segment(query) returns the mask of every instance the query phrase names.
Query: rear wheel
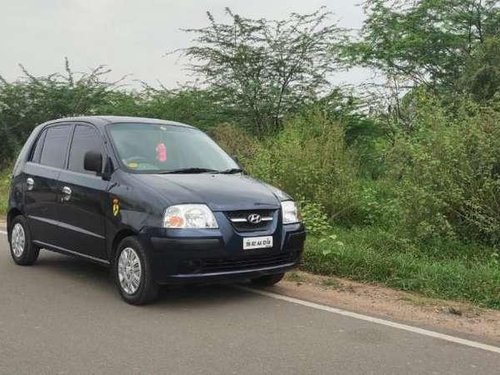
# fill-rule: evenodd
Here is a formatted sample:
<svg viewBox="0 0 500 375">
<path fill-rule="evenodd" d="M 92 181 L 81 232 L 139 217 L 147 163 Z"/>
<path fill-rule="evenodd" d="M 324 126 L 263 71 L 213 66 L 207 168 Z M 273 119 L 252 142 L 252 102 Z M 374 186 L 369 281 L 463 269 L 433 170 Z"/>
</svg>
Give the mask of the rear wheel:
<svg viewBox="0 0 500 375">
<path fill-rule="evenodd" d="M 284 272 L 279 274 L 269 275 L 262 276 L 251 280 L 252 284 L 256 285 L 257 286 L 272 286 L 276 284 L 282 280 L 284 276 Z"/>
<path fill-rule="evenodd" d="M 158 286 L 153 279 L 152 272 L 148 256 L 141 243 L 134 237 L 126 237 L 119 245 L 113 268 L 116 283 L 122 298 L 130 304 L 137 305 L 142 305 L 154 301 L 158 295 Z"/>
<path fill-rule="evenodd" d="M 9 232 L 11 256 L 16 264 L 25 266 L 34 264 L 38 258 L 39 254 L 40 248 L 32 243 L 31 236 L 26 220 L 23 216 L 18 216 L 13 219 L 10 228 L 10 234 Z"/>
</svg>

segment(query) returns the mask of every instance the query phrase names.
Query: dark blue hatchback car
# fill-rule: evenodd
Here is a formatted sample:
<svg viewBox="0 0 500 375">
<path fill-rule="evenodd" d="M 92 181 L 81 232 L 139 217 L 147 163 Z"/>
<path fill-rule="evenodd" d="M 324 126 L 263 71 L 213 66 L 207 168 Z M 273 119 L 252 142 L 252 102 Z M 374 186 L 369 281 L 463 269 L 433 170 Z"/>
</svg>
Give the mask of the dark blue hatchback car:
<svg viewBox="0 0 500 375">
<path fill-rule="evenodd" d="M 286 271 L 297 265 L 303 251 L 305 232 L 296 204 L 282 191 L 245 175 L 236 162 L 204 133 L 191 126 L 168 121 L 128 117 L 94 116 L 62 119 L 45 123 L 35 129 L 24 146 L 14 167 L 8 213 L 8 230 L 12 257 L 18 265 L 30 265 L 36 261 L 42 248 L 83 258 L 111 266 L 122 298 L 132 304 L 144 304 L 155 299 L 160 284 L 249 279 L 259 285 L 272 285 L 280 281 Z"/>
</svg>

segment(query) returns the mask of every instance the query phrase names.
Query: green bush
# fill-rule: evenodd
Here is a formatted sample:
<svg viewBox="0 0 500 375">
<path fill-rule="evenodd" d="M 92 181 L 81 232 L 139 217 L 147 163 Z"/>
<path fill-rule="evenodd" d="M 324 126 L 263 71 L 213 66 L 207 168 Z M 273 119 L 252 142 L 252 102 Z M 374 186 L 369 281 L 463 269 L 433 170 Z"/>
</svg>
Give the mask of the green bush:
<svg viewBox="0 0 500 375">
<path fill-rule="evenodd" d="M 335 222 L 347 222 L 358 219 L 359 211 L 356 196 L 357 189 L 356 178 L 358 167 L 355 157 L 346 145 L 343 125 L 336 121 L 332 121 L 320 111 L 312 110 L 286 121 L 283 129 L 277 136 L 263 140 L 257 150 L 254 158 L 248 161 L 246 165 L 250 173 L 284 190 L 295 198 L 320 204 L 323 208 L 329 219 Z"/>
<path fill-rule="evenodd" d="M 493 245 L 500 245 L 500 135 L 500 113 L 468 103 L 457 106 L 458 112 L 450 115 L 433 99 L 423 98 L 419 104 L 416 120 L 417 125 L 415 133 L 398 137 L 390 156 L 390 168 L 400 204 L 403 210 L 403 220 L 401 224 L 405 231 L 419 239 L 425 240 L 435 237 L 459 238 L 469 241 L 485 241 Z"/>
<path fill-rule="evenodd" d="M 309 234 L 314 236 L 323 237 L 328 235 L 332 232 L 333 228 L 323 208 L 320 204 L 312 202 L 301 202 L 301 213 L 303 221 L 306 227 Z"/>
<path fill-rule="evenodd" d="M 224 123 L 216 126 L 210 130 L 210 134 L 223 149 L 230 155 L 238 157 L 240 162 L 245 165 L 254 159 L 260 157 L 256 154 L 260 148 L 260 144 L 256 137 L 253 136 L 243 129 L 234 125 L 228 123 Z"/>
</svg>

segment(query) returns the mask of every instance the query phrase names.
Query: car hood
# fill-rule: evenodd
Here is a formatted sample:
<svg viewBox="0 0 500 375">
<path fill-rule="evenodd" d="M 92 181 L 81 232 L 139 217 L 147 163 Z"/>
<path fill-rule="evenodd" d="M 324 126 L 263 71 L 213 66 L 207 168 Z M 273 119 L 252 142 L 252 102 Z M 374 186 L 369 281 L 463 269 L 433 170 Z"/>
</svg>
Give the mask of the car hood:
<svg viewBox="0 0 500 375">
<path fill-rule="evenodd" d="M 285 194 L 266 184 L 244 175 L 211 174 L 204 173 L 200 174 L 178 174 L 152 175 L 146 174 L 136 175 L 143 183 L 161 195 L 170 205 L 186 203 L 205 203 L 214 211 L 261 209 L 272 209 L 280 207 L 280 197 Z"/>
</svg>

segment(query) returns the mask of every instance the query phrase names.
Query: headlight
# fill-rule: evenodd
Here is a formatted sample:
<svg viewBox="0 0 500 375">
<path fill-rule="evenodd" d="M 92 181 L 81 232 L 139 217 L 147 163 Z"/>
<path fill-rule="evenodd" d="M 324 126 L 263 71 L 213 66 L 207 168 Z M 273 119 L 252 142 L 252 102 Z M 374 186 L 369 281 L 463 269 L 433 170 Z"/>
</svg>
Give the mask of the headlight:
<svg viewBox="0 0 500 375">
<path fill-rule="evenodd" d="M 207 229 L 218 228 L 217 222 L 213 213 L 205 204 L 183 204 L 181 205 L 174 205 L 166 209 L 164 217 L 164 227 L 167 228 L 202 229 Z"/>
<path fill-rule="evenodd" d="M 283 201 L 285 202 L 281 202 L 282 213 L 283 217 L 283 224 L 289 224 L 301 222 L 301 217 L 297 206 L 295 202 L 293 201 Z"/>
</svg>

